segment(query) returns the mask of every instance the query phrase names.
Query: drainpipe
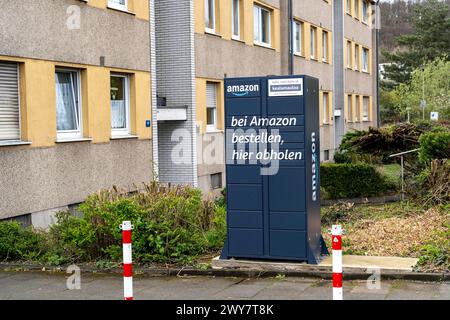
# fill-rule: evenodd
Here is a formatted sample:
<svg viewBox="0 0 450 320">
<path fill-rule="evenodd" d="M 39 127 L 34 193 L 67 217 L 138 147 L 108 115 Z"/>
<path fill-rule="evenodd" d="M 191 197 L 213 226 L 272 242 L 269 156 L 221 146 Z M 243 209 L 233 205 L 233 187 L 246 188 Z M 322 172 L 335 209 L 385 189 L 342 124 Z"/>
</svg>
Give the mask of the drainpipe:
<svg viewBox="0 0 450 320">
<path fill-rule="evenodd" d="M 294 59 L 293 40 L 293 4 L 292 0 L 288 0 L 288 30 L 289 40 L 288 44 L 289 52 L 289 63 L 288 61 L 289 67 L 289 75 L 293 75 L 294 71 L 293 64 Z"/>
<path fill-rule="evenodd" d="M 376 32 L 376 73 L 377 71 L 376 80 L 376 84 L 377 106 L 377 127 L 380 127 L 381 123 L 380 114 L 380 76 L 379 59 L 380 37 L 380 27 L 381 29 L 380 20 L 380 16 L 381 12 L 380 11 L 379 4 L 380 0 L 376 0 L 376 20 L 375 24 Z"/>
</svg>

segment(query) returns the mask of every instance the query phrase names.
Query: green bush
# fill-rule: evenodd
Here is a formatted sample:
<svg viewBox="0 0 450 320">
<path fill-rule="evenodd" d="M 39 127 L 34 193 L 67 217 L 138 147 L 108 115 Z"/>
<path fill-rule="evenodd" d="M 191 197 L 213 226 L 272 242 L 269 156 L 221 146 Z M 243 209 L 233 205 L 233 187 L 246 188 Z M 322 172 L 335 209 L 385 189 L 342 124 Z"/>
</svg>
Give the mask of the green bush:
<svg viewBox="0 0 450 320">
<path fill-rule="evenodd" d="M 43 252 L 45 244 L 42 234 L 35 232 L 30 228 L 23 228 L 18 222 L 12 221 L 0 222 L 0 260 L 5 261 L 24 261 L 35 260 L 39 258 Z"/>
<path fill-rule="evenodd" d="M 326 163 L 321 165 L 321 185 L 326 191 L 330 198 L 334 199 L 343 198 L 350 198 L 362 196 L 371 196 L 387 192 L 395 189 L 395 186 L 386 179 L 383 175 L 378 172 L 374 166 L 362 163 L 354 164 L 344 163 L 346 164 L 338 164 Z"/>
<path fill-rule="evenodd" d="M 450 271 L 450 224 L 445 225 L 446 229 L 443 231 L 438 231 L 434 233 L 429 241 L 421 247 L 419 251 L 420 253 L 418 264 L 422 269 L 435 270 L 439 270 Z"/>
<path fill-rule="evenodd" d="M 104 191 L 91 195 L 78 209 L 83 213 L 82 218 L 74 217 L 67 213 L 58 214 L 58 223 L 50 229 L 50 236 L 54 245 L 51 257 L 63 257 L 66 262 L 89 261 L 108 259 L 114 262 L 120 262 L 122 258 L 121 231 L 119 227 L 123 221 L 130 220 L 133 224 L 133 252 L 134 260 L 139 263 L 162 262 L 166 263 L 189 262 L 198 255 L 213 250 L 219 249 L 223 244 L 226 232 L 224 211 L 212 202 L 203 200 L 200 190 L 188 187 L 169 187 L 154 183 L 145 186 L 144 190 L 130 195 L 113 190 L 109 191 Z"/>
<path fill-rule="evenodd" d="M 450 159 L 450 131 L 445 132 L 431 132 L 422 134 L 419 139 L 420 147 L 419 156 L 421 160 L 425 162 L 434 159 Z"/>
<path fill-rule="evenodd" d="M 347 152 L 343 151 L 336 151 L 334 155 L 334 159 L 335 163 L 351 163 L 352 161 L 351 155 Z"/>
</svg>

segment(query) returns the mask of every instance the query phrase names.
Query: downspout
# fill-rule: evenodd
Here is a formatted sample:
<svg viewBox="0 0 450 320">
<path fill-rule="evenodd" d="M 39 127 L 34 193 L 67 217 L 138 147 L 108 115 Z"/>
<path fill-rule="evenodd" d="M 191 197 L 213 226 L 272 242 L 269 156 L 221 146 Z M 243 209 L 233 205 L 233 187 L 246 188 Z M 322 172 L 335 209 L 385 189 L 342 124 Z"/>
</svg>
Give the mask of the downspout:
<svg viewBox="0 0 450 320">
<path fill-rule="evenodd" d="M 155 0 L 150 0 L 150 47 L 151 77 L 151 97 L 152 101 L 151 105 L 152 111 L 152 119 L 151 124 L 152 134 L 153 173 L 153 177 L 155 181 L 159 181 L 159 167 L 158 162 L 159 158 L 158 137 L 157 109 L 157 78 L 156 74 L 157 70 L 156 65 L 156 34 L 155 25 L 156 21 L 155 4 Z"/>
<path fill-rule="evenodd" d="M 381 124 L 380 113 L 380 80 L 379 59 L 380 37 L 380 18 L 379 1 L 381 0 L 377 0 L 376 3 L 376 19 L 375 23 L 376 33 L 376 73 L 377 71 L 376 78 L 376 84 L 377 106 L 377 127 L 379 128 Z"/>
<path fill-rule="evenodd" d="M 288 34 L 289 42 L 288 40 L 289 56 L 289 62 L 288 60 L 289 68 L 289 74 L 293 76 L 294 70 L 293 63 L 294 59 L 293 40 L 293 4 L 292 0 L 288 0 Z"/>
</svg>

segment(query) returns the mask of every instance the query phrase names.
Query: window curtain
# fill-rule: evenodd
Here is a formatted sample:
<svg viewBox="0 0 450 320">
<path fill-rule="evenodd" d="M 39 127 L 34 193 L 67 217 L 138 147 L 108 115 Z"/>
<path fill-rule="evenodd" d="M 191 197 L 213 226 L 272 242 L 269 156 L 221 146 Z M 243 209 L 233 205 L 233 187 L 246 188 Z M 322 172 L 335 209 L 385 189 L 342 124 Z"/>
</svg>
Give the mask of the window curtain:
<svg viewBox="0 0 450 320">
<path fill-rule="evenodd" d="M 111 114 L 112 128 L 115 129 L 122 129 L 126 128 L 126 111 L 125 100 L 112 100 L 111 103 Z"/>
<path fill-rule="evenodd" d="M 72 75 L 69 73 L 56 73 L 55 77 L 56 79 L 57 113 L 57 131 L 78 130 L 78 119 L 76 102 L 75 97 L 75 92 Z"/>
</svg>

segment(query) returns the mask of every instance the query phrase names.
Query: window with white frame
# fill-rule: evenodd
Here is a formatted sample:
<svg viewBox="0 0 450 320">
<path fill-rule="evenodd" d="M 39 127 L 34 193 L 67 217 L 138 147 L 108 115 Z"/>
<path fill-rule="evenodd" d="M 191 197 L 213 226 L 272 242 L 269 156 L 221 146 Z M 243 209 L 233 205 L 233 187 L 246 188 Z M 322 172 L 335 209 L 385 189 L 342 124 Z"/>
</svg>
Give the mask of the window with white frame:
<svg viewBox="0 0 450 320">
<path fill-rule="evenodd" d="M 294 21 L 293 24 L 293 43 L 294 53 L 300 55 L 304 54 L 303 53 L 302 43 L 303 27 L 303 23 L 298 21 Z"/>
<path fill-rule="evenodd" d="M 359 9 L 360 11 L 359 4 L 359 0 L 354 0 L 354 15 L 356 19 L 359 19 L 360 14 Z"/>
<path fill-rule="evenodd" d="M 240 29 L 241 25 L 240 21 L 240 8 L 241 0 L 232 0 L 232 35 L 233 39 L 235 39 L 239 40 L 240 38 L 241 31 Z"/>
<path fill-rule="evenodd" d="M 348 118 L 348 122 L 353 122 L 353 103 L 352 95 L 350 94 L 348 95 L 347 96 Z"/>
<path fill-rule="evenodd" d="M 310 55 L 312 59 L 317 59 L 316 51 L 317 37 L 317 28 L 312 26 L 311 25 L 310 32 Z"/>
<path fill-rule="evenodd" d="M 17 63 L 13 63 L 0 61 L 0 143 L 6 141 L 16 141 L 20 140 L 20 113 L 19 90 L 19 67 Z"/>
<path fill-rule="evenodd" d="M 207 82 L 206 87 L 206 101 L 207 131 L 216 131 L 217 129 L 217 96 L 218 98 L 217 91 L 217 84 L 213 82 Z"/>
<path fill-rule="evenodd" d="M 362 5 L 362 18 L 363 22 L 367 23 L 368 21 L 368 6 L 369 6 L 367 1 L 365 0 L 363 0 Z"/>
<path fill-rule="evenodd" d="M 260 6 L 254 5 L 254 40 L 255 44 L 266 46 L 271 46 L 271 12 L 267 9 Z"/>
<path fill-rule="evenodd" d="M 110 78 L 110 90 L 111 112 L 111 124 L 112 136 L 125 136 L 130 134 L 130 110 L 129 87 L 129 79 L 127 75 L 117 74 L 112 74 Z"/>
<path fill-rule="evenodd" d="M 327 31 L 323 31 L 322 34 L 322 61 L 324 62 L 328 62 L 328 33 Z"/>
<path fill-rule="evenodd" d="M 358 122 L 361 120 L 360 117 L 360 96 L 358 95 L 356 95 L 355 100 L 355 121 Z"/>
<path fill-rule="evenodd" d="M 365 48 L 363 48 L 362 53 L 362 70 L 366 72 L 370 71 L 369 70 L 369 49 Z"/>
<path fill-rule="evenodd" d="M 108 0 L 108 5 L 111 9 L 112 8 L 120 10 L 128 11 L 128 0 Z"/>
<path fill-rule="evenodd" d="M 364 98 L 363 96 L 363 121 L 369 121 L 369 105 L 370 101 L 369 97 L 365 96 Z"/>
<path fill-rule="evenodd" d="M 57 131 L 57 138 L 60 139 L 81 138 L 83 134 L 82 131 L 82 117 L 80 81 L 80 72 L 76 70 L 62 69 L 57 69 L 55 73 L 56 95 L 56 109 Z"/>
<path fill-rule="evenodd" d="M 346 0 L 346 13 L 350 15 L 351 15 L 351 0 Z"/>
<path fill-rule="evenodd" d="M 359 53 L 360 55 L 359 49 L 359 45 L 355 44 L 354 53 L 354 68 L 355 70 L 359 70 Z"/>
<path fill-rule="evenodd" d="M 205 28 L 207 32 L 215 33 L 216 26 L 215 7 L 215 0 L 205 0 Z"/>
<path fill-rule="evenodd" d="M 330 108 L 329 93 L 327 92 L 323 92 L 323 102 L 322 100 L 323 106 L 323 124 L 327 124 L 329 123 L 330 115 Z"/>
<path fill-rule="evenodd" d="M 350 41 L 347 41 L 347 67 L 350 68 L 351 68 L 352 61 L 351 60 L 352 44 Z"/>
</svg>

